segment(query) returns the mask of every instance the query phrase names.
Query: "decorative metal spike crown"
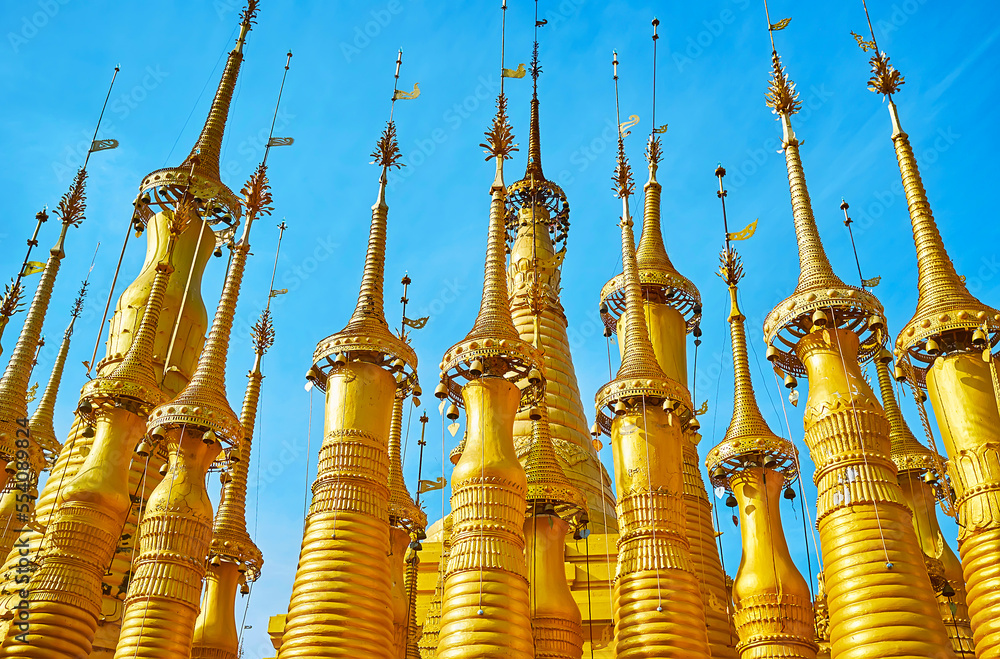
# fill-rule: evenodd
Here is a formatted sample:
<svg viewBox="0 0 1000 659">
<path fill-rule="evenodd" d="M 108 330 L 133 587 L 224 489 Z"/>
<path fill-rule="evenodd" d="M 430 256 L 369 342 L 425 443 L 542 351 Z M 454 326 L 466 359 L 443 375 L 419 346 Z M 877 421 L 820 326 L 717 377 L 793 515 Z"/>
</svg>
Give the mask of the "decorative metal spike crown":
<svg viewBox="0 0 1000 659">
<path fill-rule="evenodd" d="M 889 63 L 889 56 L 883 52 L 876 52 L 871 58 L 872 76 L 869 81 L 869 90 L 880 94 L 890 96 L 898 91 L 899 87 L 904 84 L 904 77 Z"/>
<path fill-rule="evenodd" d="M 788 76 L 777 52 L 772 51 L 772 74 L 766 96 L 766 104 L 778 114 L 789 116 L 796 114 L 801 107 L 801 103 L 793 81 Z"/>
<path fill-rule="evenodd" d="M 62 197 L 55 212 L 62 220 L 63 224 L 78 227 L 85 218 L 84 214 L 86 203 L 85 187 L 87 176 L 86 172 L 82 167 L 76 174 L 72 186 Z"/>
<path fill-rule="evenodd" d="M 274 344 L 275 334 L 271 318 L 271 312 L 266 308 L 262 313 L 260 317 L 251 329 L 251 336 L 254 347 L 256 353 L 263 355 Z"/>
<path fill-rule="evenodd" d="M 372 163 L 388 169 L 404 167 L 404 163 L 399 162 L 402 157 L 401 152 L 399 148 L 395 125 L 393 121 L 389 121 L 377 143 L 375 150 L 370 154 L 373 159 Z"/>
</svg>

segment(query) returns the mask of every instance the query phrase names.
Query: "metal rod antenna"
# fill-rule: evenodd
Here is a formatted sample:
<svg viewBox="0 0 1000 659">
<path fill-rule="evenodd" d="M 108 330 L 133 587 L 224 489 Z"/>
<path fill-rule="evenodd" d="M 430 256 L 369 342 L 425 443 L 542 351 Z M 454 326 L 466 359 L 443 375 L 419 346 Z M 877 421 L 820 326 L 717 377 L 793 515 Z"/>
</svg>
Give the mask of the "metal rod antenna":
<svg viewBox="0 0 1000 659">
<path fill-rule="evenodd" d="M 853 222 L 848 213 L 849 204 L 842 197 L 842 202 L 840 206 L 844 213 L 845 218 L 844 223 L 848 230 L 856 262 L 862 289 L 867 290 L 863 276 L 852 228 L 851 226 Z"/>
<path fill-rule="evenodd" d="M 89 160 L 90 155 L 94 152 L 94 144 L 97 138 L 98 133 L 117 75 L 120 70 L 120 65 L 117 65 L 114 70 L 114 74 L 107 93 L 92 139 L 91 144 L 88 150 L 82 169 L 86 170 Z"/>
<path fill-rule="evenodd" d="M 270 280 L 268 297 L 265 309 L 265 312 L 269 311 L 269 308 L 271 301 L 275 295 L 273 294 L 276 271 L 283 233 L 287 226 L 283 218 L 282 222 L 277 227 L 279 230 L 279 237 L 277 243 L 271 279 Z"/>
<path fill-rule="evenodd" d="M 724 187 L 723 181 L 726 171 L 720 163 L 715 171 L 715 174 L 719 181 L 719 189 L 716 195 L 720 198 L 722 206 L 722 211 L 725 235 L 725 242 L 726 252 L 729 253 L 731 243 L 730 238 L 730 234 L 728 230 L 728 222 L 725 203 L 725 200 L 728 194 Z"/>
<path fill-rule="evenodd" d="M 270 149 L 272 145 L 272 140 L 277 116 L 285 82 L 290 65 L 290 61 L 293 55 L 289 49 L 283 75 L 275 108 L 271 126 L 262 162 L 262 165 L 266 164 Z"/>
</svg>

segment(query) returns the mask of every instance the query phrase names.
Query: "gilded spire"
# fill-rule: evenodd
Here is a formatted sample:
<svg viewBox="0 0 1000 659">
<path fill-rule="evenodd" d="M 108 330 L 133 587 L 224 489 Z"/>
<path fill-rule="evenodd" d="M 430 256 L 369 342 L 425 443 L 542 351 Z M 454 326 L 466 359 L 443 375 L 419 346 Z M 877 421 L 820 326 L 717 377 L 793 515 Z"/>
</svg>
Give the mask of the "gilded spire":
<svg viewBox="0 0 1000 659">
<path fill-rule="evenodd" d="M 584 526 L 587 522 L 587 503 L 579 488 L 567 478 L 557 459 L 550 432 L 548 408 L 543 405 L 538 408 L 540 418 L 532 421 L 531 445 L 524 463 L 524 468 L 527 480 L 527 491 L 526 498 L 529 512 L 544 513 L 547 505 L 554 506 L 556 514 L 576 526 Z"/>
<path fill-rule="evenodd" d="M 61 445 L 56 437 L 54 427 L 54 408 L 74 329 L 75 322 L 81 313 L 89 282 L 84 281 L 74 302 L 71 314 L 71 320 L 65 332 L 48 381 L 46 387 L 30 420 L 29 425 L 31 434 L 42 450 L 47 461 L 54 461 L 61 449 Z"/>
<path fill-rule="evenodd" d="M 210 556 L 217 556 L 231 559 L 247 566 L 246 581 L 251 582 L 258 579 L 263 560 L 262 554 L 247 532 L 246 519 L 246 499 L 252 444 L 263 376 L 261 369 L 261 359 L 274 342 L 274 331 L 269 310 L 265 309 L 251 330 L 255 356 L 254 364 L 249 373 L 239 421 L 242 429 L 242 439 L 238 453 L 230 456 L 230 470 L 222 490 L 221 500 L 214 521 Z"/>
<path fill-rule="evenodd" d="M 0 379 L 0 456 L 9 460 L 15 454 L 14 445 L 17 419 L 26 419 L 28 415 L 26 396 L 36 349 L 38 345 L 56 277 L 65 254 L 64 249 L 66 235 L 70 226 L 78 226 L 85 219 L 84 214 L 86 203 L 85 187 L 87 174 L 82 167 L 77 173 L 70 188 L 60 201 L 56 213 L 61 217 L 61 229 L 56 243 L 51 249 L 26 316 L 24 324 L 3 375 Z"/>
<path fill-rule="evenodd" d="M 395 370 L 408 372 L 401 385 L 405 389 L 415 385 L 416 354 L 406 340 L 394 334 L 386 322 L 384 308 L 384 280 L 388 211 L 386 192 L 389 170 L 403 167 L 393 115 L 394 105 L 397 100 L 417 97 L 397 89 L 402 56 L 401 50 L 397 60 L 390 118 L 371 155 L 380 172 L 377 196 L 372 211 L 369 239 L 360 289 L 355 309 L 346 327 L 342 330 L 322 340 L 314 351 L 314 364 L 324 373 L 336 359 L 342 360 L 364 355 Z"/>
<path fill-rule="evenodd" d="M 890 427 L 889 434 L 891 445 L 890 455 L 900 472 L 913 470 L 926 471 L 937 471 L 936 461 L 932 452 L 918 441 L 910 429 L 903 416 L 894 392 L 894 383 L 889 371 L 892 356 L 884 349 L 875 362 L 883 408 Z"/>
<path fill-rule="evenodd" d="M 255 23 L 259 7 L 259 0 L 247 0 L 247 5 L 240 15 L 241 25 L 235 47 L 229 54 L 207 118 L 199 136 L 189 155 L 180 167 L 186 169 L 195 163 L 195 174 L 214 182 L 220 182 L 219 166 L 223 139 L 230 108 L 243 58 L 243 51 L 247 35 Z"/>
<path fill-rule="evenodd" d="M 656 80 L 656 51 L 659 20 L 654 18 L 652 22 L 653 33 L 652 113 L 651 118 L 652 125 L 645 152 L 648 168 L 648 180 L 644 187 L 645 196 L 642 229 L 636 254 L 640 286 L 645 300 L 666 304 L 680 312 L 685 318 L 688 331 L 692 331 L 701 319 L 701 297 L 697 287 L 687 278 L 678 272 L 667 254 L 661 226 L 661 198 L 662 186 L 657 179 L 658 166 L 662 156 L 661 135 L 667 131 L 667 125 L 657 126 L 655 120 Z M 624 309 L 624 274 L 615 277 L 605 284 L 601 293 L 601 300 L 606 310 L 602 314 L 606 326 L 613 332 L 617 332 L 617 322 Z"/>
<path fill-rule="evenodd" d="M 227 241 L 234 231 L 242 212 L 240 200 L 220 179 L 220 157 L 225 129 L 243 58 L 243 51 L 248 33 L 256 22 L 260 0 L 248 0 L 240 16 L 239 34 L 234 49 L 230 52 L 207 118 L 198 138 L 190 153 L 179 166 L 157 170 L 147 175 L 140 185 L 140 195 L 136 206 L 138 226 L 148 220 L 152 213 L 174 207 L 189 188 L 196 203 L 196 213 L 192 220 L 202 219 L 216 226 L 222 242 Z"/>
<path fill-rule="evenodd" d="M 860 346 L 858 358 L 863 362 L 870 358 L 881 348 L 882 338 L 879 331 L 884 325 L 882 304 L 870 293 L 863 289 L 847 285 L 834 273 L 822 243 L 814 216 L 799 149 L 801 144 L 792 127 L 791 118 L 801 106 L 795 84 L 788 75 L 773 44 L 773 31 L 785 28 L 790 18 L 769 26 L 772 44 L 772 71 L 765 104 L 772 109 L 782 123 L 783 141 L 800 266 L 798 282 L 793 294 L 774 309 L 765 320 L 764 328 L 765 340 L 774 350 L 769 350 L 769 358 L 787 373 L 805 376 L 805 369 L 791 348 L 815 326 L 848 326 L 859 335 Z"/>
<path fill-rule="evenodd" d="M 418 508 L 407 489 L 403 473 L 401 453 L 402 442 L 403 410 L 406 395 L 397 390 L 394 402 L 390 424 L 388 444 L 389 466 L 388 486 L 389 490 L 389 525 L 414 531 L 426 528 L 427 522 L 426 514 Z"/>
<path fill-rule="evenodd" d="M 266 166 L 261 164 L 242 189 L 248 216 L 242 237 L 234 249 L 234 255 L 226 277 L 218 308 L 192 379 L 170 404 L 158 407 L 150 417 L 148 424 L 151 428 L 164 425 L 185 425 L 215 433 L 216 437 L 229 446 L 238 446 L 242 437 L 239 421 L 226 398 L 225 371 L 231 332 L 247 257 L 250 249 L 249 234 L 254 220 L 263 215 L 270 215 L 272 198 L 266 174 Z"/>
<path fill-rule="evenodd" d="M 957 350 L 983 349 L 987 339 L 970 338 L 970 334 L 985 326 L 991 335 L 1000 330 L 1000 313 L 971 294 L 947 252 L 923 185 L 917 161 L 907 134 L 901 127 L 898 111 L 892 97 L 904 83 L 904 78 L 892 64 L 886 52 L 878 51 L 873 30 L 870 42 L 853 33 L 862 51 L 873 50 L 870 62 L 872 75 L 869 81 L 869 90 L 886 98 L 892 126 L 892 137 L 910 217 L 916 251 L 918 275 L 918 303 L 913 316 L 903 328 L 896 340 L 897 351 L 909 352 L 921 366 L 928 365 L 935 354 Z M 937 346 L 928 348 L 930 338 Z"/>
</svg>

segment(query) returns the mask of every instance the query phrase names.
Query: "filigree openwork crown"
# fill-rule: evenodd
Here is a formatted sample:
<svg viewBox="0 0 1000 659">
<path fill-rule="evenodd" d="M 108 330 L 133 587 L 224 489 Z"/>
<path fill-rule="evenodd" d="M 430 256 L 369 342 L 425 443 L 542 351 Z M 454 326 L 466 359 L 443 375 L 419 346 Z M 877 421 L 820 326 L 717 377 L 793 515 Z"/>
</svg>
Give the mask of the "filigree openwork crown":
<svg viewBox="0 0 1000 659">
<path fill-rule="evenodd" d="M 240 16 L 241 23 L 246 24 L 251 26 L 257 23 L 256 18 L 259 8 L 259 0 L 248 0 L 247 5 L 241 13 Z"/>
<path fill-rule="evenodd" d="M 256 352 L 262 355 L 274 344 L 275 332 L 273 326 L 269 309 L 265 309 L 262 313 L 260 317 L 251 329 L 251 337 Z"/>
<path fill-rule="evenodd" d="M 772 74 L 766 96 L 766 105 L 774 109 L 776 113 L 787 116 L 797 113 L 801 106 L 795 86 L 788 76 L 777 52 L 772 51 Z"/>
<path fill-rule="evenodd" d="M 725 248 L 719 255 L 720 267 L 717 274 L 730 286 L 736 286 L 743 277 L 744 273 L 741 257 L 731 248 Z"/>
<path fill-rule="evenodd" d="M 7 318 L 11 317 L 23 307 L 22 303 L 24 290 L 23 286 L 18 280 L 6 285 L 3 296 L 0 299 L 0 316 Z"/>
<path fill-rule="evenodd" d="M 266 166 L 262 162 L 241 189 L 243 196 L 242 202 L 248 216 L 256 218 L 266 215 L 270 215 L 273 210 L 272 201 L 272 196 L 268 179 L 266 173 Z"/>
<path fill-rule="evenodd" d="M 904 78 L 899 71 L 894 68 L 889 61 L 889 56 L 883 52 L 877 52 L 871 57 L 870 61 L 872 72 L 872 76 L 869 81 L 869 90 L 883 95 L 891 95 L 897 92 L 900 86 L 904 85 Z"/>
<path fill-rule="evenodd" d="M 402 156 L 399 147 L 395 125 L 393 121 L 389 121 L 378 141 L 375 150 L 370 154 L 373 159 L 372 163 L 388 169 L 396 168 L 400 168 L 406 164 L 399 162 Z"/>
<path fill-rule="evenodd" d="M 74 301 L 71 313 L 72 318 L 78 318 L 82 311 L 84 302 L 88 291 L 89 281 L 83 281 L 77 297 Z"/>
<path fill-rule="evenodd" d="M 631 195 L 634 191 L 634 182 L 630 165 L 624 151 L 623 135 L 619 134 L 618 141 L 618 151 L 617 162 L 613 179 L 615 185 L 613 189 L 619 198 L 624 198 Z"/>
<path fill-rule="evenodd" d="M 653 165 L 657 165 L 659 163 L 662 156 L 662 149 L 660 139 L 657 135 L 651 135 L 646 147 L 645 156 L 648 162 Z"/>
<path fill-rule="evenodd" d="M 85 185 L 87 177 L 86 171 L 81 167 L 78 171 L 70 188 L 62 197 L 55 212 L 61 217 L 64 225 L 79 226 L 85 218 L 84 213 L 86 202 Z"/>
<path fill-rule="evenodd" d="M 518 150 L 517 145 L 513 142 L 514 137 L 506 110 L 507 101 L 505 95 L 501 93 L 497 99 L 497 111 L 490 128 L 485 134 L 487 142 L 479 145 L 485 149 L 487 154 L 486 161 L 495 158 L 510 159 L 513 152 Z"/>
</svg>

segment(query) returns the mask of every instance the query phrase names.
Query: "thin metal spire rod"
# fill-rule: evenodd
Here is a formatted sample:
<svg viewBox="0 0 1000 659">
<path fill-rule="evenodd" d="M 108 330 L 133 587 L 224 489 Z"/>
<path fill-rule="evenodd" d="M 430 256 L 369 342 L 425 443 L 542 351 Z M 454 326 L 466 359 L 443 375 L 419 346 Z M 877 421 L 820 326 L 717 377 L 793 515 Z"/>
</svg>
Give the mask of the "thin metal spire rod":
<svg viewBox="0 0 1000 659">
<path fill-rule="evenodd" d="M 613 78 L 615 86 L 616 123 L 618 132 L 619 140 L 623 140 L 623 137 L 620 118 L 619 96 L 618 79 L 618 62 L 617 53 L 616 49 L 613 53 Z"/>
<path fill-rule="evenodd" d="M 88 150 L 82 169 L 86 170 L 89 160 L 90 155 L 94 152 L 94 142 L 96 141 L 98 133 L 116 78 L 120 70 L 120 65 L 117 65 L 114 70 L 113 78 L 109 86 L 107 94 L 92 138 L 91 144 Z"/>
<path fill-rule="evenodd" d="M 420 511 L 420 503 L 422 470 L 424 450 L 426 443 L 425 437 L 426 425 L 429 419 L 425 411 L 419 418 L 421 425 L 421 436 L 418 442 L 419 450 L 417 491 L 415 501 L 416 508 Z"/>
<path fill-rule="evenodd" d="M 398 52 L 394 77 L 394 88 L 392 96 L 389 119 L 389 123 L 391 123 L 393 119 L 394 107 L 397 97 L 399 76 L 402 60 L 402 49 L 400 48 Z"/>
<path fill-rule="evenodd" d="M 773 37 L 773 31 L 771 28 L 771 23 L 769 15 L 769 11 L 768 7 L 767 0 L 763 0 L 764 4 L 766 18 L 768 26 L 768 32 L 772 48 L 772 53 L 776 53 L 776 49 Z"/>
<path fill-rule="evenodd" d="M 653 56 L 652 79 L 652 97 L 651 120 L 651 136 L 651 141 L 656 132 L 655 112 L 656 102 L 656 75 L 657 53 L 657 42 L 659 38 L 657 31 L 659 20 L 654 17 L 652 21 L 653 31 L 652 39 L 653 41 Z"/>
<path fill-rule="evenodd" d="M 863 5 L 870 32 L 872 39 L 872 43 L 875 47 L 876 52 L 878 52 L 878 48 L 874 31 L 867 6 L 866 0 L 862 0 Z"/>
<path fill-rule="evenodd" d="M 272 145 L 273 135 L 284 86 L 288 71 L 290 67 L 290 61 L 293 55 L 289 49 L 287 56 L 286 62 L 277 100 L 275 106 L 272 122 L 262 162 L 262 166 L 266 164 L 270 149 Z"/>
<path fill-rule="evenodd" d="M 29 260 L 34 247 L 38 245 L 37 238 L 41 225 L 48 220 L 47 207 L 43 206 L 43 210 L 36 214 L 36 226 L 31 238 L 27 242 L 28 248 L 21 267 L 16 276 L 11 290 L 15 292 L 20 289 L 20 285 L 25 271 L 28 266 Z"/>
<path fill-rule="evenodd" d="M 502 0 L 502 20 L 501 43 L 501 56 L 500 61 L 501 65 L 500 67 L 501 71 L 500 82 L 500 95 L 503 96 L 504 92 L 504 77 L 505 45 L 505 32 L 506 20 L 507 0 Z"/>
<path fill-rule="evenodd" d="M 269 311 L 270 303 L 273 298 L 274 284 L 278 259 L 283 233 L 287 226 L 284 220 L 276 227 L 279 228 L 279 237 L 277 243 L 273 267 L 269 287 L 268 297 L 265 309 L 265 313 Z"/>
<path fill-rule="evenodd" d="M 853 222 L 848 213 L 849 204 L 842 197 L 842 202 L 840 206 L 844 213 L 845 218 L 844 223 L 848 230 L 857 267 L 861 286 L 863 290 L 867 290 L 861 268 L 859 258 L 853 233 L 851 226 Z"/>
<path fill-rule="evenodd" d="M 107 299 L 105 308 L 99 328 L 98 334 L 95 340 L 95 345 L 91 360 L 84 362 L 88 379 L 91 378 L 91 372 L 95 365 L 96 357 L 107 318 L 117 281 L 123 261 L 124 256 L 132 231 L 134 225 L 130 223 L 126 231 L 126 235 L 124 240 Z"/>
<path fill-rule="evenodd" d="M 728 228 L 728 223 L 725 200 L 728 194 L 724 187 L 723 179 L 726 174 L 726 170 L 722 166 L 720 162 L 715 172 L 719 182 L 719 189 L 716 195 L 720 198 L 722 206 L 722 212 L 725 236 L 725 242 L 726 252 L 729 253 L 731 243 Z"/>
</svg>

